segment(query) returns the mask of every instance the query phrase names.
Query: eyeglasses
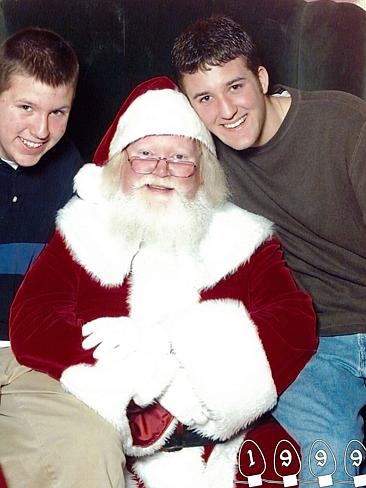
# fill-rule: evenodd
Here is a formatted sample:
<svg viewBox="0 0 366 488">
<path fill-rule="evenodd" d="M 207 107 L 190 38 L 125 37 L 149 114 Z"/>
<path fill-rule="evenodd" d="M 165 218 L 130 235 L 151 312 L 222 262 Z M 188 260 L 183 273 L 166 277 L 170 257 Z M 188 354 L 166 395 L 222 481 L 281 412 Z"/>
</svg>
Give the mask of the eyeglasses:
<svg viewBox="0 0 366 488">
<path fill-rule="evenodd" d="M 161 157 L 149 157 L 133 156 L 129 157 L 128 152 L 127 154 L 128 160 L 130 164 L 133 171 L 138 174 L 149 174 L 153 173 L 156 169 L 160 161 L 164 160 L 166 163 L 169 175 L 174 177 L 187 178 L 193 175 L 195 172 L 197 165 L 195 162 L 178 159 Z"/>
</svg>

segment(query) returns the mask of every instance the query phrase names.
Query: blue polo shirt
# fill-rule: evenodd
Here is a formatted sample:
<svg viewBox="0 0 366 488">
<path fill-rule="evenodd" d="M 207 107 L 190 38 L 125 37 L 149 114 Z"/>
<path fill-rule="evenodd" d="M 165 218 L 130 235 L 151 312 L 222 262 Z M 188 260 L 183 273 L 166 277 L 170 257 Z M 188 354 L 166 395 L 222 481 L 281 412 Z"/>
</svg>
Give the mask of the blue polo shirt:
<svg viewBox="0 0 366 488">
<path fill-rule="evenodd" d="M 8 329 L 9 311 L 12 301 L 24 275 L 50 238 L 54 230 L 55 219 L 57 211 L 71 198 L 73 191 L 73 178 L 82 165 L 82 158 L 73 144 L 68 139 L 63 139 L 43 157 L 34 167 L 21 167 L 15 168 L 0 159 L 0 340 L 8 340 Z"/>
</svg>

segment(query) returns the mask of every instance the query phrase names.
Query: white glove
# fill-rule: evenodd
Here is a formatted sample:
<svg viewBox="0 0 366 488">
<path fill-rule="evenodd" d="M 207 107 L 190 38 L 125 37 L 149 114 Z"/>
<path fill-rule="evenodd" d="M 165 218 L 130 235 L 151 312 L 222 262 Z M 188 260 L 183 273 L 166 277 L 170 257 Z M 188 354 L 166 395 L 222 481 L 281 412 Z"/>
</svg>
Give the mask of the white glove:
<svg viewBox="0 0 366 488">
<path fill-rule="evenodd" d="M 97 348 L 93 352 L 94 359 L 100 359 L 104 357 L 108 357 L 113 350 L 119 349 L 120 358 L 127 356 L 137 351 L 141 342 L 139 326 L 129 317 L 124 316 L 120 317 L 104 317 L 93 320 L 85 324 L 82 328 L 82 334 L 85 338 L 82 343 L 83 349 Z"/>
<path fill-rule="evenodd" d="M 98 359 L 98 363 L 108 362 L 111 355 L 121 361 L 125 361 L 125 373 L 134 378 L 133 400 L 139 405 L 144 406 L 149 404 L 165 390 L 176 373 L 178 366 L 175 356 L 171 352 L 170 342 L 165 331 L 156 325 L 149 326 L 140 324 L 129 317 L 102 317 L 85 324 L 82 329 L 82 333 L 85 338 L 82 344 L 84 349 L 96 348 L 93 353 L 94 358 Z"/>
<path fill-rule="evenodd" d="M 209 413 L 202 403 L 200 401 L 193 390 L 188 377 L 184 369 L 181 367 L 166 391 L 158 400 L 160 404 L 182 423 L 187 426 L 203 425 L 208 421 Z"/>
</svg>

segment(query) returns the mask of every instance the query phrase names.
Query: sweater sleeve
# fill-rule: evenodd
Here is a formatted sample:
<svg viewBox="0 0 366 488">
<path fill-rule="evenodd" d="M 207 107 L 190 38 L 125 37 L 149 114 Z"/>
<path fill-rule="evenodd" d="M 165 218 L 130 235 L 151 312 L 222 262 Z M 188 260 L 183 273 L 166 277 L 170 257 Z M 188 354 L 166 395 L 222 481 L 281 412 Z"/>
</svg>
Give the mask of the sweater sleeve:
<svg viewBox="0 0 366 488">
<path fill-rule="evenodd" d="M 63 371 L 69 366 L 80 363 L 93 364 L 92 350 L 86 351 L 81 347 L 82 337 L 81 328 L 83 324 L 77 315 L 77 297 L 80 268 L 72 259 L 60 235 L 57 231 L 29 271 L 18 291 L 11 309 L 10 322 L 10 336 L 12 348 L 17 359 L 20 363 L 48 374 L 55 378 L 59 379 Z"/>
</svg>

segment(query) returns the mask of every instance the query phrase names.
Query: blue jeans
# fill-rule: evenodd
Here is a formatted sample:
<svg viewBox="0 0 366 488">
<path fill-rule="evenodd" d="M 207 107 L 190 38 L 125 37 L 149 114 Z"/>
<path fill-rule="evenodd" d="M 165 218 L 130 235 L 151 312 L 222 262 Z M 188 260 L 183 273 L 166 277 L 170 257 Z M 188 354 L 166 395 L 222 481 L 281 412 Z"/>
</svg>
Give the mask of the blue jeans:
<svg viewBox="0 0 366 488">
<path fill-rule="evenodd" d="M 354 485 L 354 477 L 361 473 L 361 459 L 366 457 L 366 451 L 363 445 L 363 420 L 360 411 L 366 403 L 366 390 L 365 386 L 366 370 L 366 333 L 341 336 L 321 337 L 317 353 L 306 366 L 295 381 L 281 396 L 273 414 L 277 419 L 299 443 L 302 449 L 302 468 L 299 478 L 301 487 L 319 487 L 319 478 L 331 474 L 334 487 L 350 488 Z"/>
</svg>

